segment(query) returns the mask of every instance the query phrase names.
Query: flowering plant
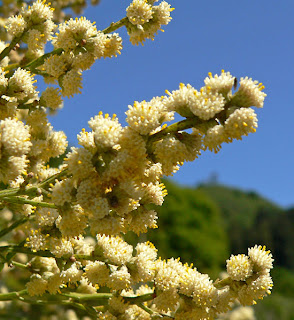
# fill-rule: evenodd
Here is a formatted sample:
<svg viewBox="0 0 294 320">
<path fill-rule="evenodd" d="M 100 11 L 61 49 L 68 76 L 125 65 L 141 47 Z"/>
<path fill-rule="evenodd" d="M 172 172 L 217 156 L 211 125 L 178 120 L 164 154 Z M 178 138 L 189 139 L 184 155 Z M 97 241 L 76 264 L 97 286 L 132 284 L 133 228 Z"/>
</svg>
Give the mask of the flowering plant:
<svg viewBox="0 0 294 320">
<path fill-rule="evenodd" d="M 166 1 L 144 0 L 133 0 L 126 10 L 126 17 L 102 30 L 98 30 L 94 24 L 85 18 L 68 19 L 63 10 L 67 6 L 79 11 L 86 4 L 81 1 L 77 7 L 73 1 L 54 1 L 51 6 L 38 0 L 30 6 L 13 0 L 2 8 L 3 19 L 7 32 L 1 31 L 0 56 L 0 201 L 3 225 L 0 235 L 4 240 L 0 247 L 0 258 L 3 274 L 23 271 L 25 284 L 22 290 L 7 292 L 3 285 L 0 301 L 19 301 L 30 304 L 63 305 L 80 310 L 96 319 L 212 319 L 229 310 L 236 299 L 244 306 L 253 304 L 270 292 L 272 285 L 271 272 L 273 256 L 261 246 L 250 248 L 247 255 L 233 255 L 227 261 L 227 277 L 221 280 L 213 281 L 205 274 L 177 259 L 162 260 L 151 242 L 139 243 L 134 247 L 124 241 L 123 236 L 128 230 L 138 234 L 147 232 L 148 228 L 156 228 L 157 214 L 151 205 L 162 205 L 167 192 L 160 178 L 174 174 L 187 161 L 193 161 L 205 150 L 218 152 L 223 144 L 238 140 L 257 129 L 257 117 L 252 107 L 262 108 L 265 96 L 263 85 L 247 77 L 238 80 L 229 72 L 223 71 L 218 75 L 209 74 L 199 91 L 188 84 L 180 84 L 178 89 L 147 101 L 135 101 L 126 112 L 128 126 L 122 127 L 115 115 L 100 113 L 89 120 L 90 130 L 82 129 L 78 137 L 80 148 L 72 147 L 58 168 L 47 166 L 49 158 L 61 156 L 66 150 L 68 143 L 63 131 L 54 131 L 47 117 L 48 113 L 57 112 L 63 105 L 63 97 L 71 97 L 82 90 L 82 72 L 90 68 L 96 59 L 117 57 L 122 49 L 122 38 L 114 31 L 126 26 L 131 43 L 135 45 L 154 38 L 159 30 L 170 22 L 173 9 Z M 41 94 L 35 89 L 35 75 L 42 76 L 48 85 Z M 54 48 L 51 52 L 44 53 L 45 44 L 50 41 Z M 176 113 L 184 119 L 168 125 L 173 120 Z"/>
</svg>

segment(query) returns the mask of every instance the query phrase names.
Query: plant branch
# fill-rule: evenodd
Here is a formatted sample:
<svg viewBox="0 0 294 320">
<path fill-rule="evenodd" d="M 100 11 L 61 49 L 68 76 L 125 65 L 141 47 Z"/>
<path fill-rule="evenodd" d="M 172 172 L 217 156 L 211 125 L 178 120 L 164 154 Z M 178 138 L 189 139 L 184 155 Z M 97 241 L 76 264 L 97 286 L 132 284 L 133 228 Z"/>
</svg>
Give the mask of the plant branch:
<svg viewBox="0 0 294 320">
<path fill-rule="evenodd" d="M 11 42 L 8 47 L 5 48 L 0 54 L 0 62 L 9 54 L 11 50 L 13 50 L 17 43 L 19 43 L 27 31 L 26 29 L 18 36 L 13 38 Z"/>
<path fill-rule="evenodd" d="M 46 59 L 53 55 L 60 55 L 65 51 L 61 48 L 58 48 L 54 50 L 39 57 L 32 61 L 26 65 L 21 68 L 26 69 L 35 72 L 35 69 L 44 63 Z"/>
<path fill-rule="evenodd" d="M 40 207 L 44 207 L 57 209 L 58 207 L 54 204 L 53 203 L 41 202 L 36 201 L 27 199 L 22 197 L 14 196 L 10 196 L 12 197 L 4 197 L 0 200 L 3 202 L 13 203 L 22 204 L 29 204 L 33 206 Z"/>
<path fill-rule="evenodd" d="M 120 20 L 116 22 L 112 22 L 110 25 L 110 26 L 103 30 L 101 31 L 105 34 L 110 33 L 120 28 L 121 27 L 126 25 L 128 21 L 128 19 L 129 18 L 125 17 Z"/>
<path fill-rule="evenodd" d="M 17 220 L 12 224 L 8 227 L 0 231 L 0 238 L 4 236 L 10 232 L 14 229 L 21 225 L 25 223 L 32 218 L 30 217 L 22 217 L 21 219 Z"/>
<path fill-rule="evenodd" d="M 30 255 L 45 257 L 54 257 L 54 255 L 49 251 L 45 250 L 35 251 L 35 252 L 30 250 L 29 248 L 26 248 L 22 246 L 16 245 L 9 245 L 7 246 L 0 246 L 0 252 L 5 251 L 3 252 L 24 253 Z"/>
</svg>

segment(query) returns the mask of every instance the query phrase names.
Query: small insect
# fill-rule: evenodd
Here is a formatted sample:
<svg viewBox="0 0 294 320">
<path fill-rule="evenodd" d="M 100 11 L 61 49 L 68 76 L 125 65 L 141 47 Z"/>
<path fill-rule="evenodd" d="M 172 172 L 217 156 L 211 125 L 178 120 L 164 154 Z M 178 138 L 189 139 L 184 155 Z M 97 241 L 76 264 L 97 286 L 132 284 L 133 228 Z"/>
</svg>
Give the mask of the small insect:
<svg viewBox="0 0 294 320">
<path fill-rule="evenodd" d="M 237 77 L 234 77 L 234 82 L 233 87 L 235 91 L 237 89 L 238 81 Z"/>
</svg>

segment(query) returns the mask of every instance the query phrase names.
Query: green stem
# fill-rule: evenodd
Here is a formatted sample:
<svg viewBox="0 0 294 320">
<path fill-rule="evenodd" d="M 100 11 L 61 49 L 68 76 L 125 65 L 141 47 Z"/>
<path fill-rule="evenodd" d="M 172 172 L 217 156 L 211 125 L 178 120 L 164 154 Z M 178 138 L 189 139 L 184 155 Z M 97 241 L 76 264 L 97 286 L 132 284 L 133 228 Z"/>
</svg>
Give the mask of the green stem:
<svg viewBox="0 0 294 320">
<path fill-rule="evenodd" d="M 129 302 L 131 304 L 139 304 L 144 302 L 149 301 L 154 299 L 154 294 L 153 292 L 151 293 L 144 294 L 140 296 L 127 297 L 123 297 L 123 298 L 125 302 Z"/>
<path fill-rule="evenodd" d="M 44 207 L 57 209 L 58 207 L 54 204 L 53 203 L 41 202 L 36 201 L 27 199 L 22 197 L 14 196 L 10 196 L 12 197 L 3 197 L 1 200 L 1 201 L 10 203 L 25 204 L 29 204 L 33 206 L 40 207 Z"/>
<path fill-rule="evenodd" d="M 0 238 L 4 236 L 14 229 L 21 225 L 25 223 L 32 218 L 30 217 L 22 217 L 21 219 L 17 220 L 12 224 L 8 227 L 0 231 Z"/>
<path fill-rule="evenodd" d="M 57 180 L 59 179 L 68 173 L 68 169 L 67 168 L 61 171 L 62 172 L 57 173 L 41 182 L 36 186 L 39 188 L 46 188 L 46 186 L 53 182 L 57 179 Z"/>
<path fill-rule="evenodd" d="M 13 188 L 5 189 L 0 191 L 0 198 L 21 195 L 38 196 L 37 192 L 42 188 L 46 188 L 49 184 L 59 179 L 68 173 L 68 169 L 65 169 L 58 173 L 57 173 L 41 182 L 35 185 L 25 188 Z"/>
<path fill-rule="evenodd" d="M 27 290 L 25 290 L 27 289 L 16 292 L 4 293 L 0 293 L 0 301 L 18 300 L 21 300 L 21 296 L 27 294 Z"/>
<path fill-rule="evenodd" d="M 45 60 L 51 56 L 57 54 L 55 55 L 60 55 L 65 51 L 61 48 L 59 48 L 52 51 L 41 56 L 27 64 L 28 65 L 23 66 L 23 70 L 24 69 L 30 70 L 34 72 L 36 68 L 43 64 L 44 64 Z"/>
<path fill-rule="evenodd" d="M 95 317 L 97 317 L 97 313 L 93 307 L 89 306 L 84 306 L 83 304 L 75 302 L 75 301 L 68 300 L 64 300 L 64 297 L 61 295 L 52 295 L 46 294 L 42 295 L 42 298 L 30 297 L 28 297 L 28 294 L 27 289 L 16 292 L 4 293 L 0 293 L 0 301 L 5 301 L 20 300 L 20 301 L 34 305 L 50 305 L 54 304 L 63 305 L 76 308 L 85 312 L 86 312 Z M 46 299 L 47 297 L 47 300 L 43 300 Z"/>
<path fill-rule="evenodd" d="M 94 305 L 101 306 L 106 305 L 108 304 L 108 300 L 113 296 L 111 293 L 103 293 L 87 294 L 77 293 L 73 292 L 71 293 L 62 293 L 61 295 L 72 299 L 73 300 L 80 303 L 86 303 L 90 302 L 94 307 Z"/>
<path fill-rule="evenodd" d="M 229 277 L 226 278 L 221 280 L 219 280 L 215 281 L 213 285 L 218 289 L 221 289 L 225 287 L 226 286 L 230 286 L 232 284 L 233 280 Z"/>
<path fill-rule="evenodd" d="M 5 48 L 0 54 L 0 62 L 5 58 L 16 45 L 16 44 L 20 42 L 22 38 L 25 34 L 27 31 L 28 30 L 24 30 L 22 34 L 16 37 L 14 37 L 8 47 Z"/>
<path fill-rule="evenodd" d="M 154 311 L 146 306 L 142 303 L 138 303 L 137 305 L 145 311 L 151 315 L 155 314 L 154 313 Z"/>
<path fill-rule="evenodd" d="M 103 30 L 101 31 L 105 34 L 110 33 L 120 28 L 121 27 L 126 25 L 128 21 L 128 19 L 129 18 L 125 17 L 120 20 L 116 22 L 112 22 L 110 25 L 110 26 Z"/>
<path fill-rule="evenodd" d="M 14 266 L 21 269 L 27 270 L 29 269 L 28 265 L 20 263 L 16 261 L 11 261 L 10 263 Z"/>
<path fill-rule="evenodd" d="M 6 189 L 0 191 L 0 198 L 9 196 L 24 195 L 36 195 L 36 193 L 38 189 L 38 185 L 36 185 L 23 189 L 25 188 L 19 188 L 21 187 L 16 188 L 12 188 Z"/>
<path fill-rule="evenodd" d="M 206 126 L 212 123 L 216 124 L 216 120 L 213 119 L 208 121 L 199 119 L 199 118 L 195 116 L 196 117 L 190 118 L 186 118 L 186 119 L 170 125 L 166 127 L 160 131 L 154 134 L 149 136 L 147 139 L 147 150 L 148 154 L 152 154 L 153 152 L 154 144 L 155 142 L 160 140 L 170 133 L 176 133 L 180 131 L 186 130 L 197 126 L 200 128 L 202 126 Z"/>
<path fill-rule="evenodd" d="M 3 68 L 5 72 L 6 71 L 9 71 L 17 68 L 21 66 L 20 65 L 19 63 L 13 63 L 15 64 L 11 64 Z"/>
<path fill-rule="evenodd" d="M 30 255 L 36 256 L 47 257 L 54 257 L 54 255 L 49 251 L 42 251 L 42 250 L 34 252 L 29 249 L 22 246 L 14 245 L 10 245 L 6 246 L 0 246 L 0 252 L 5 251 L 3 252 L 24 253 Z"/>
</svg>

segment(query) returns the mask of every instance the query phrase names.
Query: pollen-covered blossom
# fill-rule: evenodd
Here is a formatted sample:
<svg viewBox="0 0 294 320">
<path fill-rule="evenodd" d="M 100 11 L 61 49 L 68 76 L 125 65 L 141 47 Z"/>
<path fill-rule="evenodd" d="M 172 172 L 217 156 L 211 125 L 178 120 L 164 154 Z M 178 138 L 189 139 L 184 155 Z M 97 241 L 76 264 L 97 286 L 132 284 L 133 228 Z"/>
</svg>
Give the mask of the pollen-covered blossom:
<svg viewBox="0 0 294 320">
<path fill-rule="evenodd" d="M 104 258 L 109 259 L 113 264 L 120 265 L 124 264 L 131 260 L 133 251 L 133 247 L 121 239 L 123 238 L 118 237 L 114 237 L 97 234 L 97 243 L 95 247 L 95 252 L 101 253 L 102 254 Z"/>
<path fill-rule="evenodd" d="M 36 219 L 40 227 L 47 226 L 53 226 L 53 225 L 58 217 L 59 215 L 57 210 L 56 209 L 46 208 L 38 208 L 35 213 Z"/>
<path fill-rule="evenodd" d="M 127 15 L 129 22 L 127 25 L 128 35 L 129 33 L 131 43 L 136 45 L 140 43 L 143 43 L 146 39 L 150 39 L 154 40 L 154 37 L 158 32 L 161 28 L 162 25 L 166 25 L 171 21 L 170 12 L 174 10 L 167 2 L 163 1 L 158 5 L 154 6 L 150 4 L 146 1 L 137 0 L 133 0 L 131 4 L 127 9 Z"/>
<path fill-rule="evenodd" d="M 248 249 L 248 257 L 244 255 L 235 256 L 231 256 L 230 260 L 227 261 L 227 268 L 228 272 L 232 279 L 237 280 L 237 279 L 242 281 L 246 280 L 242 287 L 239 287 L 237 293 L 239 302 L 243 305 L 249 305 L 256 304 L 256 299 L 262 299 L 266 295 L 271 293 L 271 289 L 273 285 L 272 280 L 269 273 L 271 268 L 274 266 L 272 264 L 273 260 L 270 251 L 266 251 L 265 247 L 255 245 L 253 248 Z"/>
<path fill-rule="evenodd" d="M 261 299 L 266 295 L 271 293 L 272 285 L 273 287 L 273 281 L 268 271 L 267 273 L 263 274 L 260 275 L 256 280 L 252 281 L 247 281 L 247 282 L 238 292 L 238 298 L 239 302 L 243 305 L 252 305 L 256 304 L 256 300 Z"/>
<path fill-rule="evenodd" d="M 21 13 L 17 16 L 7 19 L 6 24 L 7 31 L 14 36 L 20 36 L 24 31 L 28 31 L 24 35 L 22 40 L 26 43 L 28 43 L 29 49 L 32 49 L 32 46 L 37 45 L 41 47 L 48 41 L 55 26 L 52 20 L 53 16 L 53 9 L 48 6 L 44 1 L 38 0 L 28 7 L 24 6 L 20 12 Z"/>
<path fill-rule="evenodd" d="M 107 169 L 103 172 L 102 176 L 105 181 L 111 181 L 115 180 L 122 181 L 131 179 L 135 177 L 140 177 L 143 173 L 148 162 L 147 157 L 146 142 L 141 135 L 129 127 L 125 127 L 122 131 L 122 135 L 118 142 L 118 151 L 116 155 L 109 163 Z"/>
<path fill-rule="evenodd" d="M 97 30 L 93 23 L 84 17 L 79 17 L 81 18 L 70 19 L 64 23 L 59 25 L 58 29 L 59 33 L 58 32 L 52 42 L 55 48 L 63 48 L 66 52 L 71 51 L 83 46 L 88 41 L 93 37 L 97 36 Z"/>
<path fill-rule="evenodd" d="M 52 188 L 52 202 L 59 206 L 63 206 L 66 202 L 69 203 L 71 203 L 72 199 L 72 195 L 71 194 L 73 190 L 73 183 L 72 179 L 68 178 L 61 181 L 57 181 L 53 187 Z"/>
<path fill-rule="evenodd" d="M 178 112 L 180 115 L 190 117 L 193 115 L 195 115 L 204 120 L 208 120 L 214 117 L 218 113 L 224 109 L 225 101 L 223 95 L 216 92 L 210 90 L 210 87 L 203 87 L 198 91 L 188 84 L 187 86 L 181 83 L 179 90 L 173 91 L 172 92 L 166 91 L 169 95 L 169 99 L 164 100 L 166 106 L 168 110 L 172 110 Z"/>
<path fill-rule="evenodd" d="M 93 216 L 89 217 L 89 224 L 91 228 L 91 233 L 95 235 L 99 233 L 101 234 L 110 235 L 118 235 L 121 233 L 125 233 L 125 227 L 126 219 L 123 218 L 116 215 L 108 215 L 103 218 L 103 219 Z M 109 206 L 108 209 L 107 215 L 109 213 Z M 107 200 L 106 201 L 106 202 L 108 206 Z"/>
<path fill-rule="evenodd" d="M 94 133 L 92 132 L 88 132 L 83 128 L 81 132 L 77 136 L 78 141 L 79 145 L 83 146 L 85 148 L 91 152 L 91 153 L 95 153 L 96 149 L 96 147 L 94 141 Z"/>
<path fill-rule="evenodd" d="M 5 76 L 5 72 L 3 68 L 0 68 L 0 93 L 2 96 L 5 92 L 8 84 L 8 80 Z"/>
<path fill-rule="evenodd" d="M 171 121 L 173 118 L 173 112 L 167 112 L 161 98 L 157 97 L 148 102 L 144 101 L 140 102 L 135 102 L 133 106 L 129 106 L 129 110 L 126 113 L 127 117 L 126 120 L 130 126 L 136 131 L 143 135 L 149 134 L 152 131 L 161 125 L 164 121 Z"/>
<path fill-rule="evenodd" d="M 161 140 L 156 143 L 154 152 L 158 161 L 162 164 L 162 170 L 165 175 L 169 175 L 173 173 L 177 165 L 181 164 L 185 161 L 192 161 L 200 155 L 201 151 L 201 143 L 202 145 L 201 137 L 197 134 L 190 134 L 183 132 L 179 132 L 178 134 L 172 135 L 173 134 L 168 135 Z"/>
<path fill-rule="evenodd" d="M 104 262 L 98 261 L 93 261 L 95 262 L 90 262 L 86 264 L 85 271 L 85 275 L 89 280 L 92 284 L 99 284 L 97 285 L 103 286 L 108 282 L 109 278 L 110 272 L 108 268 Z"/>
<path fill-rule="evenodd" d="M 17 98 L 19 100 L 26 100 L 33 99 L 37 98 L 37 93 L 33 84 L 36 82 L 32 77 L 32 76 L 29 71 L 27 71 L 21 68 L 18 68 L 14 73 L 10 79 L 9 77 L 8 83 L 8 87 L 6 93 L 8 96 L 12 96 Z"/>
<path fill-rule="evenodd" d="M 108 280 L 107 285 L 110 289 L 117 290 L 121 290 L 126 289 L 130 286 L 131 282 L 131 276 L 129 272 L 128 273 L 128 268 L 124 265 L 120 266 L 122 267 L 118 267 L 114 266 L 112 267 L 113 269 Z"/>
<path fill-rule="evenodd" d="M 258 245 L 260 246 L 255 245 L 253 248 L 248 249 L 248 256 L 250 257 L 250 261 L 253 262 L 255 271 L 259 271 L 265 269 L 271 269 L 273 266 L 273 260 L 272 255 L 269 250 L 267 252 L 265 246 Z"/>
<path fill-rule="evenodd" d="M 41 275 L 37 274 L 33 274 L 32 276 L 31 274 L 30 280 L 26 285 L 28 293 L 31 296 L 37 295 L 41 295 L 46 292 L 47 286 L 47 281 L 44 279 L 43 279 Z"/>
<path fill-rule="evenodd" d="M 45 21 L 50 20 L 52 20 L 53 16 L 53 10 L 55 10 L 51 8 L 44 2 L 46 1 L 37 0 L 37 1 L 27 8 L 22 10 L 22 15 L 24 16 L 25 20 L 30 22 L 33 25 L 42 25 Z"/>
<path fill-rule="evenodd" d="M 216 74 L 213 77 L 211 72 L 208 73 L 208 77 L 205 78 L 204 82 L 207 88 L 208 88 L 213 92 L 217 92 L 222 94 L 226 97 L 231 90 L 234 84 L 235 78 L 229 73 L 231 72 L 225 72 L 223 69 L 220 76 Z"/>
<path fill-rule="evenodd" d="M 18 16 L 10 17 L 6 20 L 5 28 L 6 27 L 8 33 L 16 37 L 21 35 L 27 27 L 27 23 L 23 17 L 22 15 L 16 15 Z"/>
<path fill-rule="evenodd" d="M 252 269 L 253 266 L 247 255 L 242 254 L 240 255 L 239 255 L 234 256 L 233 254 L 229 260 L 227 260 L 227 271 L 230 277 L 234 280 L 239 280 L 237 281 L 243 280 L 243 281 L 247 279 L 248 277 L 252 275 L 253 270 Z"/>
<path fill-rule="evenodd" d="M 60 94 L 60 90 L 58 88 L 48 87 L 42 93 L 41 97 L 40 98 L 40 103 L 46 107 L 50 108 L 52 110 L 61 109 L 63 106 L 63 102 L 62 98 Z"/>
<path fill-rule="evenodd" d="M 30 141 L 30 136 L 29 127 L 22 122 L 15 119 L 8 118 L 0 121 L 0 159 L 5 154 L 13 156 L 21 156 L 29 153 L 32 144 Z"/>
<path fill-rule="evenodd" d="M 61 92 L 64 97 L 70 97 L 74 95 L 75 94 L 81 93 L 80 89 L 82 88 L 82 74 L 79 70 L 73 69 L 64 74 L 61 78 L 60 81 L 60 85 L 62 90 Z"/>
<path fill-rule="evenodd" d="M 147 0 L 133 0 L 133 1 L 126 10 L 126 14 L 130 22 L 135 25 L 141 25 L 149 21 L 152 17 L 152 5 L 148 4 Z"/>
<path fill-rule="evenodd" d="M 114 147 L 118 142 L 121 136 L 122 129 L 121 125 L 118 121 L 115 114 L 111 117 L 109 117 L 109 114 L 105 114 L 104 117 L 101 111 L 98 115 L 93 118 L 88 122 L 90 127 L 93 131 L 95 144 L 99 151 L 101 150 Z"/>
<path fill-rule="evenodd" d="M 67 162 L 69 171 L 73 176 L 73 178 L 77 180 L 81 180 L 86 178 L 96 171 L 93 170 L 95 170 L 92 163 L 92 158 L 93 156 L 87 149 L 83 148 L 78 148 L 72 147 L 70 152 L 67 155 Z"/>
<path fill-rule="evenodd" d="M 220 150 L 221 146 L 221 144 L 225 142 L 229 142 L 230 140 L 227 134 L 223 125 L 219 124 L 214 126 L 206 131 L 206 133 L 203 139 L 203 142 L 204 150 L 209 149 L 210 151 L 214 151 L 216 153 Z"/>
<path fill-rule="evenodd" d="M 157 250 L 154 245 L 150 242 L 144 242 L 146 243 L 141 243 L 137 244 L 136 248 L 136 256 L 135 263 L 137 271 L 136 279 L 138 279 L 138 281 L 144 282 L 151 281 L 153 278 L 155 274 L 155 261 L 157 257 Z"/>
<path fill-rule="evenodd" d="M 111 34 L 105 34 L 97 30 L 93 23 L 83 17 L 79 18 L 71 19 L 62 24 L 59 25 L 59 30 L 52 42 L 55 48 L 61 48 L 66 51 L 63 55 L 68 65 L 75 69 L 79 69 L 84 70 L 89 69 L 96 59 L 110 57 L 120 54 L 120 50 L 122 49 L 122 40 L 117 33 Z"/>
<path fill-rule="evenodd" d="M 131 230 L 137 234 L 143 233 L 147 232 L 148 228 L 154 229 L 158 227 L 157 224 L 157 218 L 158 220 L 157 212 L 154 210 L 149 210 L 145 208 L 143 207 L 145 206 L 141 206 L 136 210 L 135 210 L 130 213 L 131 217 Z"/>
<path fill-rule="evenodd" d="M 143 185 L 144 194 L 142 197 L 141 202 L 144 203 L 153 203 L 156 205 L 157 205 L 161 206 L 164 200 L 164 198 L 167 194 L 167 192 L 163 183 L 156 182 L 155 184 L 153 183 L 149 183 L 147 186 Z"/>
<path fill-rule="evenodd" d="M 64 238 L 58 238 L 50 237 L 48 240 L 47 245 L 47 249 L 49 249 L 54 256 L 58 258 L 64 257 L 65 258 L 69 258 L 73 253 L 73 247 L 71 241 Z"/>
<path fill-rule="evenodd" d="M 89 215 L 94 217 L 97 219 L 101 219 L 108 215 L 110 210 L 109 204 L 106 198 L 102 197 L 103 189 L 99 182 L 99 178 L 96 174 L 92 176 L 94 177 L 83 180 L 79 185 L 77 189 L 77 201 L 82 207 Z"/>
<path fill-rule="evenodd" d="M 18 103 L 17 98 L 13 97 L 10 97 L 3 94 L 0 98 L 0 120 L 3 120 L 10 117 L 12 118 L 17 116 L 17 109 Z"/>
<path fill-rule="evenodd" d="M 239 89 L 234 95 L 232 98 L 232 103 L 241 107 L 247 108 L 251 106 L 254 106 L 258 108 L 262 108 L 264 103 L 264 100 L 266 96 L 266 94 L 262 91 L 264 88 L 263 84 L 258 82 L 257 80 L 252 80 L 252 78 L 245 77 L 240 79 L 240 85 Z"/>
<path fill-rule="evenodd" d="M 61 279 L 66 283 L 74 283 L 78 281 L 82 278 L 83 272 L 81 264 L 79 261 L 72 263 L 69 268 L 62 270 L 62 272 L 60 274 Z"/>
<path fill-rule="evenodd" d="M 61 215 L 60 215 L 56 221 L 56 226 L 61 232 L 64 237 L 73 237 L 84 233 L 84 230 L 87 226 L 87 220 L 88 220 L 83 210 L 80 205 L 76 205 L 69 208 L 67 208 L 60 210 Z"/>
<path fill-rule="evenodd" d="M 6 183 L 10 180 L 14 180 L 18 176 L 23 173 L 27 173 L 25 171 L 28 165 L 27 155 L 31 149 L 32 145 L 30 138 L 29 127 L 24 125 L 24 123 L 15 119 L 8 118 L 0 121 L 0 159 L 1 157 L 0 166 L 0 181 Z"/>
<path fill-rule="evenodd" d="M 46 58 L 43 64 L 40 68 L 41 70 L 45 72 L 49 75 L 57 79 L 62 75 L 65 74 L 67 67 L 67 60 L 65 55 L 51 55 L 50 57 Z"/>
<path fill-rule="evenodd" d="M 30 126 L 30 130 L 31 136 L 35 139 L 46 139 L 49 133 L 52 128 L 49 123 L 47 117 L 46 113 L 45 108 L 40 108 L 35 110 L 29 113 L 29 114 L 26 118 L 26 123 Z"/>
<path fill-rule="evenodd" d="M 117 57 L 117 54 L 121 54 L 122 44 L 122 39 L 117 32 L 112 34 L 107 34 L 104 43 L 104 49 L 103 56 L 104 58 L 108 57 L 110 58 L 114 56 L 115 57 Z"/>
<path fill-rule="evenodd" d="M 41 125 L 37 124 L 38 129 L 31 127 L 32 143 L 33 144 L 31 150 L 30 155 L 38 157 L 39 161 L 48 161 L 52 157 L 57 157 L 61 155 L 65 152 L 68 143 L 64 132 L 60 131 L 56 132 L 52 130 L 50 124 L 48 124 L 48 127 L 45 126 L 43 134 L 41 132 L 37 132 Z M 45 134 L 46 131 L 46 136 Z"/>
<path fill-rule="evenodd" d="M 236 109 L 227 119 L 224 126 L 227 136 L 234 139 L 241 139 L 243 135 L 247 136 L 250 133 L 255 132 L 258 125 L 257 124 L 257 117 L 253 109 L 251 108 L 239 108 L 241 109 Z"/>
<path fill-rule="evenodd" d="M 179 90 L 175 90 L 170 93 L 167 89 L 166 92 L 169 96 L 164 98 L 163 102 L 168 111 L 174 111 L 184 117 L 193 116 L 193 114 L 189 107 L 191 105 L 193 98 L 194 100 L 195 89 L 189 84 L 185 85 L 182 83 L 180 83 L 179 88 Z"/>
</svg>

